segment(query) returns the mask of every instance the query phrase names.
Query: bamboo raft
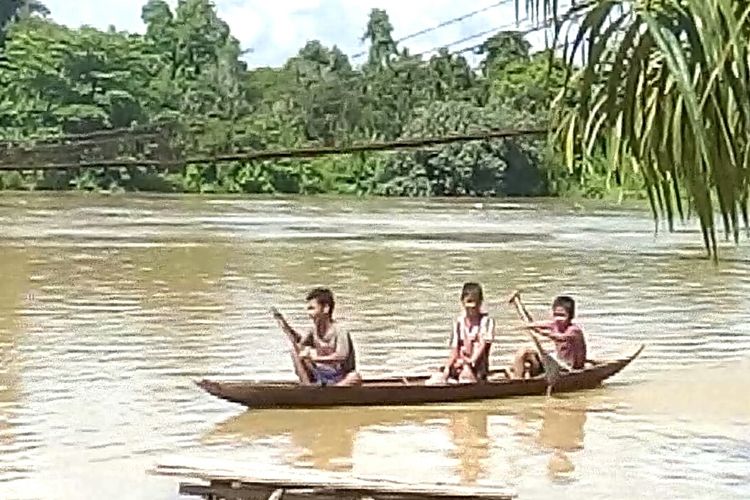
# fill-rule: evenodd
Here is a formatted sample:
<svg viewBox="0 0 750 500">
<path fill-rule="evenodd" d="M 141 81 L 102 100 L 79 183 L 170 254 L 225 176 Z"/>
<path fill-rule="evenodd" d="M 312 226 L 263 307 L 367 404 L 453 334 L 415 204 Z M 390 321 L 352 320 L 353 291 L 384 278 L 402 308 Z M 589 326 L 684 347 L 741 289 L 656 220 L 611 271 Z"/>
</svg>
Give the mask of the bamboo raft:
<svg viewBox="0 0 750 500">
<path fill-rule="evenodd" d="M 191 482 L 180 482 L 179 494 L 202 497 L 211 500 L 323 500 L 343 499 L 354 500 L 370 499 L 379 500 L 424 500 L 429 499 L 452 500 L 478 499 L 489 500 L 505 500 L 516 498 L 515 494 L 502 487 L 479 486 L 471 487 L 448 483 L 406 483 L 376 478 L 364 478 L 338 473 L 331 473 L 302 469 L 281 469 L 260 465 L 257 471 L 247 464 L 221 460 L 186 458 L 177 458 L 161 462 L 152 470 L 153 474 L 186 478 Z"/>
</svg>

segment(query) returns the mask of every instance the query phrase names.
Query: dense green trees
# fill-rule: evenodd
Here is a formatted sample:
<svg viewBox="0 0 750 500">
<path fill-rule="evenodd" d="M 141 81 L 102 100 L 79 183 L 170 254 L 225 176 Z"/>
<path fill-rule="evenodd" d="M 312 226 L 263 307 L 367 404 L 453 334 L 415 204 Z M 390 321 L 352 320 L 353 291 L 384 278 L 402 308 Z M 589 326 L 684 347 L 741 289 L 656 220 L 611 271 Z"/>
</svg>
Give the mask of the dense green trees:
<svg viewBox="0 0 750 500">
<path fill-rule="evenodd" d="M 4 43 L 0 74 L 0 139 L 27 139 L 44 135 L 81 132 L 138 125 L 169 124 L 173 142 L 184 155 L 211 155 L 238 151 L 385 140 L 524 126 L 547 126 L 552 99 L 563 86 L 566 65 L 545 52 L 531 55 L 529 44 L 518 33 L 504 32 L 487 39 L 477 50 L 484 57 L 480 68 L 472 69 L 463 55 L 441 50 L 427 59 L 394 42 L 387 12 L 374 8 L 363 32 L 368 48 L 366 62 L 355 68 L 343 52 L 313 39 L 280 67 L 247 70 L 240 45 L 208 0 L 179 0 L 174 11 L 164 0 L 151 0 L 143 7 L 144 35 L 84 28 L 73 30 L 27 12 L 46 13 L 39 2 L 1 2 Z M 85 174 L 72 173 L 27 177 L 3 176 L 5 187 L 33 186 L 39 188 L 84 187 L 234 192 L 365 193 L 392 195 L 467 195 L 542 194 L 571 176 L 550 155 L 544 138 L 479 141 L 398 153 L 361 154 L 317 159 L 194 165 L 175 175 L 153 168 L 91 171 Z M 58 150 L 54 161 L 77 161 L 80 151 Z M 142 146 L 128 151 L 119 146 L 119 157 L 142 158 Z"/>
</svg>

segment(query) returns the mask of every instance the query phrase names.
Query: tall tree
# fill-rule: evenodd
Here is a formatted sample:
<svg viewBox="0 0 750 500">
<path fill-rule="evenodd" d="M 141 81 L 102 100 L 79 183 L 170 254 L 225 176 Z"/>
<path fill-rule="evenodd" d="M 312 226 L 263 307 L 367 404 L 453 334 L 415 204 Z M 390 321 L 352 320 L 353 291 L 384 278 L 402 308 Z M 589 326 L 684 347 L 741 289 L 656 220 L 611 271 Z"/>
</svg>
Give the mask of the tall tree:
<svg viewBox="0 0 750 500">
<path fill-rule="evenodd" d="M 228 25 L 217 16 L 214 6 L 209 0 L 179 0 L 174 15 L 163 0 L 150 0 L 143 8 L 142 17 L 146 26 L 146 37 L 160 57 L 159 77 L 153 82 L 155 90 L 173 113 L 186 113 L 191 116 L 202 116 L 219 114 L 223 116 L 235 116 L 241 100 L 240 74 L 244 67 L 239 58 L 241 51 L 238 41 L 231 35 Z"/>
<path fill-rule="evenodd" d="M 368 41 L 370 45 L 367 66 L 372 69 L 389 67 L 392 58 L 398 54 L 397 45 L 392 36 L 393 28 L 388 15 L 386 11 L 381 9 L 371 9 L 365 33 L 362 38 L 363 41 Z"/>
</svg>

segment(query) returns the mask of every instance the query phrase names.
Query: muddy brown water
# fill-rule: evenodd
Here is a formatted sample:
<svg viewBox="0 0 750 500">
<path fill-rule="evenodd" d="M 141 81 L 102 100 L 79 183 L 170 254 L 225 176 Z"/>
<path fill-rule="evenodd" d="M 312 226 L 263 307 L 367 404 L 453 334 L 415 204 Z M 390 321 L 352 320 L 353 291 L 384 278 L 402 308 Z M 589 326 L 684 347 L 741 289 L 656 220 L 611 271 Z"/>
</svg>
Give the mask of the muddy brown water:
<svg viewBox="0 0 750 500">
<path fill-rule="evenodd" d="M 2 194 L 0 206 L 0 499 L 177 499 L 177 480 L 145 473 L 163 456 L 183 455 L 246 461 L 251 467 L 315 468 L 403 480 L 502 484 L 525 498 L 718 498 L 750 497 L 750 351 L 750 244 L 725 245 L 718 268 L 701 259 L 700 236 L 693 223 L 655 237 L 649 210 L 548 200 L 494 201 L 204 198 L 200 197 Z M 527 342 L 512 310 L 500 300 L 518 286 L 534 315 L 544 316 L 554 293 L 575 294 L 593 358 L 624 355 L 647 343 L 643 356 L 599 390 L 570 395 L 443 406 L 252 412 L 206 395 L 191 384 L 195 377 L 293 379 L 286 345 L 267 310 L 274 303 L 297 324 L 305 323 L 302 298 L 309 287 L 325 283 L 337 291 L 337 314 L 349 327 L 357 344 L 360 369 L 365 375 L 418 371 L 442 361 L 461 283 L 475 278 L 483 283 L 499 328 L 493 364 L 507 363 L 513 351 Z"/>
</svg>

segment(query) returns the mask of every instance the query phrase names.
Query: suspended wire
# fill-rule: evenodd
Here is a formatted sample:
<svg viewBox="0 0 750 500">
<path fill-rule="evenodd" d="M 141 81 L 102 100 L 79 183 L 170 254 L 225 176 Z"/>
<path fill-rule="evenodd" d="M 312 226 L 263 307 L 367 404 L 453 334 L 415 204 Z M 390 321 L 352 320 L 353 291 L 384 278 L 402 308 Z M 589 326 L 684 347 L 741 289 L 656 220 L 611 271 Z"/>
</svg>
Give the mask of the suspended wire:
<svg viewBox="0 0 750 500">
<path fill-rule="evenodd" d="M 477 38 L 497 32 L 503 31 L 518 25 L 514 22 L 503 25 L 468 36 L 461 39 L 414 54 L 407 55 L 407 57 L 420 58 L 430 53 Z M 573 22 L 582 16 L 586 12 L 569 12 L 555 20 L 554 18 L 549 18 L 541 24 L 535 25 L 522 31 L 512 31 L 512 33 L 523 37 L 539 31 L 546 30 L 554 26 L 555 22 L 561 24 L 567 22 Z M 448 52 L 447 57 L 459 55 L 472 51 L 476 52 L 480 49 L 484 48 L 486 42 L 476 44 L 453 50 Z M 346 99 L 341 99 L 327 102 L 328 105 L 343 105 L 348 102 L 353 103 L 358 102 L 366 97 L 355 91 L 350 100 Z M 359 73 L 342 78 L 341 83 L 345 85 L 351 84 L 356 85 L 362 81 L 362 75 Z M 429 60 L 421 60 L 425 63 Z"/>
<path fill-rule="evenodd" d="M 548 29 L 552 24 L 552 20 L 549 20 L 542 25 L 529 28 L 523 31 L 515 31 L 509 29 L 519 26 L 516 22 L 494 27 L 459 39 L 448 43 L 439 45 L 423 51 L 413 54 L 408 54 L 409 57 L 420 57 L 464 42 L 495 33 L 503 31 L 510 31 L 521 36 L 525 36 L 534 32 Z M 450 52 L 449 55 L 456 55 L 476 48 L 480 48 L 483 44 L 479 44 Z"/>
<path fill-rule="evenodd" d="M 449 43 L 438 46 L 432 48 L 412 55 L 414 57 L 421 57 L 430 53 L 438 51 L 441 49 L 450 47 L 458 44 L 494 33 L 504 31 L 517 25 L 517 23 L 511 23 L 480 32 Z M 545 30 L 549 28 L 554 24 L 554 20 L 549 19 L 541 25 L 534 26 L 522 31 L 512 31 L 513 34 L 523 37 L 535 32 Z M 449 55 L 457 55 L 484 47 L 484 42 L 469 46 L 449 52 Z"/>
<path fill-rule="evenodd" d="M 82 134 L 73 134 L 25 139 L 0 141 L 0 147 L 14 147 L 29 143 L 34 144 L 36 150 L 44 143 L 64 143 L 68 141 L 75 141 L 77 146 L 88 144 L 88 140 L 98 144 L 108 140 L 116 140 L 124 136 L 132 138 L 159 135 L 155 128 L 159 124 L 149 124 L 140 127 L 132 128 L 111 129 Z M 514 26 L 517 23 L 509 23 L 465 37 L 461 39 L 415 54 L 410 54 L 409 57 L 421 57 L 432 52 L 495 32 L 501 31 Z M 522 36 L 548 28 L 552 24 L 550 19 L 545 24 L 533 27 L 521 32 L 514 32 Z M 448 56 L 461 54 L 483 47 L 483 43 L 480 43 L 449 52 Z M 346 77 L 341 80 L 344 84 L 358 82 L 362 76 L 358 74 Z M 332 103 L 342 104 L 346 101 L 341 99 Z M 205 120 L 191 124 L 196 125 L 204 124 Z M 64 144 L 49 144 L 54 147 L 66 145 Z M 355 100 L 361 99 L 363 96 L 357 94 Z M 0 165 L 0 171 L 7 168 Z"/>
<path fill-rule="evenodd" d="M 523 37 L 535 32 L 546 30 L 552 27 L 555 23 L 562 24 L 568 22 L 572 22 L 583 16 L 585 12 L 572 9 L 557 19 L 553 18 L 549 18 L 541 24 L 535 25 L 523 31 L 513 31 L 513 34 Z M 455 41 L 413 54 L 414 57 L 421 57 L 430 53 L 475 39 L 496 32 L 505 31 L 518 26 L 519 22 L 513 22 L 483 31 L 460 39 Z M 449 55 L 456 55 L 482 48 L 485 43 L 481 43 L 459 49 L 450 52 Z M 526 17 L 523 21 L 529 21 Z"/>
<path fill-rule="evenodd" d="M 460 39 L 449 43 L 434 47 L 430 49 L 412 55 L 415 57 L 421 57 L 432 52 L 465 42 L 471 40 L 504 30 L 509 27 L 513 27 L 513 24 L 492 28 Z M 481 47 L 482 43 L 477 45 L 470 48 Z M 459 52 L 452 52 L 451 55 L 461 53 Z M 463 51 L 467 51 L 469 49 L 462 49 Z"/>
<path fill-rule="evenodd" d="M 99 144 L 103 142 L 118 140 L 124 136 L 131 138 L 143 138 L 157 136 L 159 132 L 156 124 L 151 124 L 130 128 L 122 128 L 106 129 L 88 133 L 69 134 L 57 136 L 29 137 L 21 139 L 12 139 L 0 140 L 0 148 L 8 148 L 31 144 L 36 148 L 65 146 L 65 144 L 55 144 L 66 142 L 75 141 L 76 145 L 89 144 Z"/>
<path fill-rule="evenodd" d="M 415 33 L 413 33 L 397 40 L 397 43 L 419 36 L 466 19 L 475 16 L 475 15 L 512 2 L 514 0 L 501 0 L 501 1 L 483 8 L 458 17 L 441 23 L 431 28 L 424 29 Z"/>
<path fill-rule="evenodd" d="M 503 5 L 512 3 L 515 0 L 502 0 L 482 8 L 462 15 L 442 22 L 432 27 L 423 29 L 405 36 L 396 40 L 395 43 L 399 43 L 431 32 L 467 19 L 484 12 Z M 351 56 L 351 59 L 357 59 L 367 54 L 367 51 L 362 51 Z"/>
<path fill-rule="evenodd" d="M 155 135 L 154 124 L 150 124 L 136 129 L 110 129 L 87 134 L 73 134 L 60 136 L 42 137 L 34 139 L 12 140 L 0 141 L 0 146 L 10 147 L 17 146 L 27 142 L 36 143 L 37 147 L 42 143 L 73 141 L 83 141 L 82 145 L 87 140 L 117 139 L 122 135 L 127 135 L 132 138 L 140 136 L 145 137 Z M 445 44 L 414 54 L 409 54 L 409 57 L 421 57 L 430 53 L 497 32 L 503 31 L 518 25 L 519 23 L 513 22 L 476 33 L 452 42 Z M 510 0 L 504 0 L 494 4 L 452 20 L 446 21 L 435 27 L 409 35 L 401 40 L 414 37 L 437 28 L 477 14 L 508 2 Z M 547 29 L 554 24 L 555 19 L 550 18 L 540 25 L 534 26 L 523 31 L 514 31 L 513 33 L 522 36 Z M 448 52 L 449 57 L 480 49 L 484 46 L 484 42 Z M 582 16 L 586 12 L 573 13 L 572 10 L 556 21 L 561 23 L 573 21 Z M 360 77 L 352 75 L 344 80 L 353 82 Z"/>
<path fill-rule="evenodd" d="M 477 38 L 498 32 L 503 31 L 516 26 L 515 22 L 489 29 L 440 46 L 436 46 L 430 49 L 414 54 L 409 54 L 405 57 L 412 58 L 420 58 L 433 52 Z M 547 22 L 541 25 L 532 27 L 522 31 L 512 31 L 521 36 L 525 36 L 534 32 L 544 30 L 548 28 L 552 25 L 552 20 L 548 20 Z M 484 46 L 484 42 L 476 44 L 456 50 L 449 51 L 447 55 L 449 57 L 480 49 Z M 345 85 L 350 83 L 355 84 L 362 81 L 362 76 L 359 72 L 345 77 L 341 80 Z M 360 95 L 356 95 L 355 100 L 361 99 L 365 96 Z M 345 100 L 334 101 L 343 104 Z M 429 62 L 427 59 L 421 62 Z"/>
<path fill-rule="evenodd" d="M 513 0 L 501 0 L 501 1 L 483 8 L 443 22 L 433 27 L 424 29 L 394 41 L 397 43 L 434 31 L 440 28 L 460 21 L 499 6 L 510 3 Z M 518 26 L 521 22 L 529 20 L 528 16 L 522 20 L 486 30 L 449 43 L 440 45 L 413 55 L 414 56 L 422 56 L 438 50 L 462 43 L 495 32 L 504 30 Z M 573 21 L 585 14 L 581 6 L 576 6 L 574 0 L 568 11 L 557 19 L 557 23 L 561 23 Z M 516 32 L 522 36 L 525 36 L 534 32 L 549 29 L 555 22 L 555 18 L 549 18 L 543 24 L 535 26 L 521 32 Z M 481 44 L 465 48 L 453 53 L 458 54 L 470 51 L 481 47 Z M 350 60 L 357 59 L 367 54 L 367 51 L 363 51 L 350 56 Z"/>
<path fill-rule="evenodd" d="M 414 54 L 406 54 L 406 58 L 417 58 L 422 57 L 433 52 L 477 38 L 503 31 L 510 31 L 521 36 L 525 36 L 534 32 L 548 29 L 552 24 L 554 20 L 550 19 L 541 25 L 534 26 L 522 31 L 509 30 L 509 28 L 517 27 L 518 23 L 514 22 L 494 27 L 451 42 L 447 44 L 443 44 Z M 482 48 L 485 42 L 448 52 L 447 56 L 459 55 L 474 50 Z M 359 81 L 361 77 L 361 73 L 355 72 L 356 73 L 348 76 L 342 77 L 340 81 L 347 83 L 353 83 Z M 527 22 L 527 19 L 522 20 Z"/>
<path fill-rule="evenodd" d="M 35 167 L 12 165 L 0 163 L 0 171 L 11 170 L 64 170 L 74 168 L 100 168 L 133 166 L 171 168 L 181 169 L 187 164 L 258 160 L 288 158 L 307 158 L 326 155 L 373 151 L 381 151 L 405 149 L 493 138 L 505 138 L 517 136 L 542 135 L 548 131 L 543 128 L 529 128 L 525 129 L 495 130 L 462 135 L 401 140 L 378 143 L 355 144 L 348 146 L 246 152 L 220 156 L 198 157 L 175 160 L 136 160 L 130 159 L 98 160 L 69 163 L 56 163 L 40 165 Z M 61 142 L 73 140 L 109 139 L 125 135 L 134 138 L 141 136 L 147 137 L 155 135 L 151 125 L 133 130 L 121 129 L 100 131 L 90 134 L 77 134 L 59 137 L 39 138 L 37 142 Z M 518 23 L 509 23 L 465 37 L 456 41 L 415 54 L 410 57 L 422 57 L 423 55 L 512 27 Z M 522 36 L 548 28 L 554 22 L 551 18 L 543 24 L 515 33 Z M 456 55 L 484 47 L 484 42 L 450 52 L 449 55 Z M 358 79 L 352 75 L 352 81 Z M 357 94 L 356 99 L 363 97 Z"/>
<path fill-rule="evenodd" d="M 0 163 L 0 171 L 27 171 L 64 170 L 84 168 L 149 167 L 163 168 L 171 171 L 183 169 L 186 165 L 197 164 L 205 164 L 290 158 L 310 158 L 329 155 L 335 155 L 374 151 L 391 151 L 481 140 L 509 138 L 524 136 L 539 136 L 548 133 L 548 128 L 535 128 L 503 129 L 488 130 L 472 133 L 456 134 L 434 137 L 427 137 L 381 142 L 357 143 L 346 146 L 314 147 L 279 150 L 246 151 L 223 155 L 199 156 L 169 160 L 133 159 L 116 159 L 83 161 L 66 163 L 54 163 L 26 165 Z"/>
</svg>

